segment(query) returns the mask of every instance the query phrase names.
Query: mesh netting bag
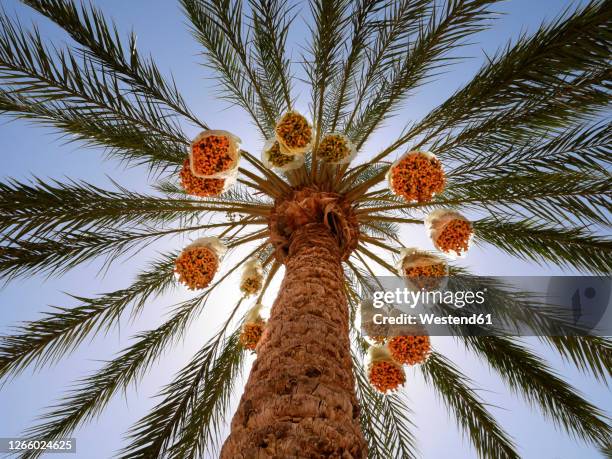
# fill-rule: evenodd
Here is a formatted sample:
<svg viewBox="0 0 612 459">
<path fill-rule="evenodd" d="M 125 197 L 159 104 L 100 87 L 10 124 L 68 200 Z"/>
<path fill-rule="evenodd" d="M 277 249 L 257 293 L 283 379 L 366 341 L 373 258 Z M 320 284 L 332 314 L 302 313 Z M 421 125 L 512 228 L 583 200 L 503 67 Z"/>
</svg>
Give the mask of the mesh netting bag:
<svg viewBox="0 0 612 459">
<path fill-rule="evenodd" d="M 425 224 L 428 230 L 434 246 L 445 254 L 458 257 L 466 254 L 470 247 L 474 232 L 471 222 L 457 212 L 452 210 L 439 209 L 430 213 L 425 220 Z"/>
<path fill-rule="evenodd" d="M 281 148 L 279 142 L 275 139 L 269 139 L 264 146 L 262 153 L 262 163 L 270 169 L 274 169 L 284 171 L 294 170 L 300 167 L 304 164 L 304 155 L 295 155 L 285 154 L 281 152 Z"/>
<path fill-rule="evenodd" d="M 252 258 L 245 263 L 241 278 L 240 289 L 244 296 L 251 296 L 259 293 L 263 285 L 263 269 L 260 261 L 256 258 Z"/>
<path fill-rule="evenodd" d="M 317 158 L 332 164 L 342 164 L 350 162 L 354 157 L 356 153 L 356 150 L 352 143 L 348 138 L 348 137 L 340 133 L 332 133 L 324 136 L 317 148 Z"/>
<path fill-rule="evenodd" d="M 190 164 L 192 172 L 196 177 L 205 178 L 224 178 L 235 173 L 240 157 L 239 138 L 227 131 L 219 130 L 209 130 L 201 132 L 191 143 L 190 156 Z"/>
<path fill-rule="evenodd" d="M 424 363 L 431 353 L 431 345 L 429 335 L 422 335 L 420 336 L 395 336 L 390 338 L 387 343 L 390 354 L 395 361 L 400 364 L 413 365 Z"/>
<path fill-rule="evenodd" d="M 279 144 L 282 153 L 288 155 L 301 155 L 310 149 L 313 136 L 313 132 L 312 127 L 304 116 L 295 111 L 288 111 L 281 116 L 278 120 L 275 129 L 275 137 Z"/>
<path fill-rule="evenodd" d="M 180 172 L 180 179 L 181 185 L 187 194 L 200 197 L 211 197 L 218 196 L 231 187 L 235 182 L 237 177 L 237 173 L 223 178 L 216 178 L 211 179 L 196 177 L 191 170 L 190 159 L 187 157 Z"/>
<path fill-rule="evenodd" d="M 178 277 L 178 281 L 192 290 L 197 290 L 205 288 L 209 285 L 219 268 L 220 261 L 226 250 L 226 248 L 218 238 L 214 237 L 199 238 L 191 244 L 185 247 L 175 262 L 175 272 Z"/>
<path fill-rule="evenodd" d="M 253 351 L 255 350 L 264 332 L 266 321 L 261 317 L 260 312 L 263 306 L 261 303 L 257 303 L 254 307 L 250 309 L 245 318 L 245 320 L 242 326 L 239 339 L 242 346 L 246 349 Z"/>
<path fill-rule="evenodd" d="M 405 278 L 407 286 L 414 288 L 418 290 L 422 288 L 429 290 L 440 288 L 444 279 L 445 281 L 449 271 L 447 262 L 441 257 L 431 253 L 414 248 L 402 248 L 400 251 L 400 256 L 397 268 L 398 274 Z"/>
<path fill-rule="evenodd" d="M 421 203 L 430 201 L 434 195 L 441 193 L 444 189 L 446 180 L 442 165 L 435 155 L 429 152 L 423 152 L 413 151 L 405 154 L 392 165 L 387 173 L 387 179 L 389 188 L 395 195 L 400 196 L 409 202 L 417 202 Z"/>
<path fill-rule="evenodd" d="M 405 373 L 401 365 L 395 362 L 386 346 L 371 346 L 369 350 L 368 377 L 370 384 L 381 393 L 385 393 L 396 390 L 405 383 L 406 379 Z"/>
</svg>

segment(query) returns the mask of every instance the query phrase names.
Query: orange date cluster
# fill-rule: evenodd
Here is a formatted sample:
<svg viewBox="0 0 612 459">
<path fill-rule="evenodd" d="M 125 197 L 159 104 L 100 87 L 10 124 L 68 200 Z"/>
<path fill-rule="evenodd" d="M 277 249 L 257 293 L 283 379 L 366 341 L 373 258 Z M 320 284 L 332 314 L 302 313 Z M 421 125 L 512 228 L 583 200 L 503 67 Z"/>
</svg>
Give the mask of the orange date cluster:
<svg viewBox="0 0 612 459">
<path fill-rule="evenodd" d="M 276 130 L 277 138 L 281 139 L 286 146 L 290 149 L 297 148 L 303 148 L 311 142 L 312 136 L 312 130 L 307 121 L 301 114 L 290 112 L 284 115 L 276 126 Z"/>
<path fill-rule="evenodd" d="M 471 223 L 462 219 L 454 219 L 447 223 L 438 236 L 435 243 L 439 250 L 446 253 L 453 251 L 459 255 L 468 250 L 468 246 L 470 238 L 473 233 L 473 228 Z"/>
<path fill-rule="evenodd" d="M 219 264 L 218 258 L 214 251 L 206 247 L 195 247 L 186 250 L 179 256 L 175 262 L 175 271 L 179 277 L 179 281 L 192 290 L 197 290 L 205 288 L 209 285 L 217 271 Z"/>
<path fill-rule="evenodd" d="M 260 321 L 246 323 L 242 328 L 240 336 L 240 342 L 244 348 L 249 350 L 254 351 L 264 331 L 265 323 L 263 320 L 259 320 Z"/>
<path fill-rule="evenodd" d="M 280 146 L 278 142 L 274 142 L 273 146 L 268 150 L 268 160 L 271 165 L 275 167 L 283 167 L 292 161 L 292 156 L 283 154 L 280 150 Z"/>
<path fill-rule="evenodd" d="M 371 363 L 368 375 L 370 383 L 380 392 L 384 393 L 398 389 L 402 385 L 404 384 L 406 379 L 405 374 L 401 366 L 387 361 L 380 361 Z"/>
<path fill-rule="evenodd" d="M 429 336 L 395 336 L 389 340 L 387 345 L 393 358 L 397 363 L 411 365 L 419 364 L 425 361 L 431 352 L 431 345 Z"/>
<path fill-rule="evenodd" d="M 230 150 L 230 141 L 227 136 L 219 135 L 208 135 L 195 143 L 192 147 L 193 170 L 198 174 L 205 175 L 211 175 L 229 170 L 232 166 L 233 160 Z"/>
<path fill-rule="evenodd" d="M 317 149 L 317 157 L 328 162 L 336 162 L 341 160 L 350 155 L 350 149 L 345 138 L 339 135 L 330 134 L 324 137 Z"/>
<path fill-rule="evenodd" d="M 385 344 L 386 340 L 387 340 L 387 336 L 381 335 L 376 335 L 372 336 L 369 336 L 370 340 L 376 344 L 379 345 Z"/>
<path fill-rule="evenodd" d="M 437 278 L 445 276 L 447 272 L 445 263 L 433 263 L 435 264 L 410 267 L 404 269 L 404 275 L 408 278 L 419 288 L 423 288 L 427 290 L 432 290 L 439 287 L 440 282 Z"/>
<path fill-rule="evenodd" d="M 253 295 L 257 293 L 261 289 L 262 285 L 260 276 L 251 276 L 246 278 L 241 282 L 240 289 L 243 294 L 248 295 Z"/>
<path fill-rule="evenodd" d="M 191 171 L 189 158 L 187 158 L 184 163 L 180 175 L 181 184 L 186 193 L 194 196 L 205 197 L 218 196 L 224 191 L 225 179 L 208 179 L 197 177 Z"/>
<path fill-rule="evenodd" d="M 409 267 L 404 270 L 405 277 L 415 278 L 422 277 L 440 277 L 446 275 L 446 269 L 444 263 L 439 263 L 437 264 Z"/>
<path fill-rule="evenodd" d="M 391 170 L 391 187 L 393 192 L 397 195 L 401 196 L 408 201 L 415 201 L 420 203 L 430 201 L 435 193 L 440 193 L 444 190 L 445 182 L 445 175 L 440 161 L 434 157 L 430 158 L 424 154 L 417 152 L 411 152 L 398 162 Z"/>
</svg>

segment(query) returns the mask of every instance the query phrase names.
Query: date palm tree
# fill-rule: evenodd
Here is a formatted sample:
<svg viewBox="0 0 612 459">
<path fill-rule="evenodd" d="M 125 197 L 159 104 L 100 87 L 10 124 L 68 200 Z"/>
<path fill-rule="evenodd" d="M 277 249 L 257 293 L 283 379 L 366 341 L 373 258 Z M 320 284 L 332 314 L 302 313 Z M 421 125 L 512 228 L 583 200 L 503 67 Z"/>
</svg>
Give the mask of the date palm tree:
<svg viewBox="0 0 612 459">
<path fill-rule="evenodd" d="M 612 245 L 599 229 L 609 227 L 611 135 L 609 120 L 612 31 L 612 1 L 592 0 L 510 43 L 485 63 L 468 82 L 424 118 L 408 123 L 399 137 L 371 156 L 366 143 L 418 89 L 453 62 L 453 52 L 491 24 L 495 0 L 310 0 L 312 34 L 303 50 L 303 68 L 311 91 L 309 103 L 314 143 L 300 168 L 282 173 L 268 168 L 254 154 L 242 149 L 237 184 L 219 196 L 203 198 L 187 195 L 177 181 L 191 143 L 182 130 L 186 122 L 207 130 L 209 125 L 194 115 L 172 81 L 166 78 L 151 59 L 139 53 L 134 35 L 125 39 L 97 8 L 67 0 L 22 0 L 71 36 L 71 45 L 50 45 L 35 28 L 28 30 L 4 13 L 0 17 L 0 109 L 5 115 L 53 127 L 83 145 L 106 147 L 110 158 L 148 169 L 157 183 L 149 195 L 122 188 L 104 189 L 81 181 L 9 180 L 0 185 L 0 275 L 7 281 L 35 273 L 59 275 L 95 257 L 107 257 L 107 266 L 119 255 L 164 237 L 200 232 L 219 237 L 231 251 L 241 247 L 250 254 L 234 266 L 223 266 L 211 286 L 174 307 L 171 317 L 159 327 L 139 334 L 133 344 L 82 381 L 25 433 L 27 437 L 51 440 L 65 437 L 97 416 L 121 389 L 138 380 L 201 312 L 212 291 L 253 256 L 260 260 L 264 274 L 262 295 L 276 274 L 285 273 L 244 391 L 220 454 L 223 458 L 280 457 L 416 457 L 409 410 L 401 393 L 380 394 L 369 383 L 363 358 L 368 345 L 354 325 L 361 297 L 375 269 L 393 273 L 401 242 L 396 232 L 401 224 L 422 232 L 425 213 L 443 207 L 471 213 L 475 243 L 493 246 L 515 257 L 609 275 Z M 279 115 L 295 108 L 295 79 L 286 51 L 287 37 L 297 10 L 285 0 L 180 0 L 207 66 L 216 73 L 222 99 L 245 109 L 262 138 L 272 138 Z M 131 429 L 121 458 L 198 457 L 215 448 L 246 353 L 239 338 L 246 301 L 228 309 L 226 323 L 161 392 L 161 401 Z M 30 366 L 50 366 L 88 338 L 117 326 L 123 314 L 139 315 L 152 299 L 173 287 L 176 251 L 157 258 L 125 288 L 92 298 L 78 297 L 79 306 L 55 309 L 0 340 L 0 377 L 8 378 Z M 510 337 L 467 336 L 457 339 L 498 373 L 502 380 L 568 434 L 606 451 L 612 439 L 607 415 L 588 401 L 520 340 Z M 437 392 L 481 458 L 519 458 L 515 443 L 489 411 L 460 368 L 435 350 L 419 368 L 428 384 Z M 512 295 L 492 284 L 490 300 L 501 315 L 521 310 L 520 319 L 542 333 L 541 340 L 586 374 L 605 382 L 612 368 L 612 344 L 607 338 L 567 336 L 552 333 L 556 321 L 542 316 L 522 295 Z M 426 149 L 434 152 L 446 168 L 447 188 L 427 202 L 406 202 L 389 191 L 385 178 L 393 159 L 405 151 Z M 319 142 L 330 132 L 344 133 L 356 148 L 357 155 L 350 163 L 328 164 L 317 157 Z"/>
</svg>

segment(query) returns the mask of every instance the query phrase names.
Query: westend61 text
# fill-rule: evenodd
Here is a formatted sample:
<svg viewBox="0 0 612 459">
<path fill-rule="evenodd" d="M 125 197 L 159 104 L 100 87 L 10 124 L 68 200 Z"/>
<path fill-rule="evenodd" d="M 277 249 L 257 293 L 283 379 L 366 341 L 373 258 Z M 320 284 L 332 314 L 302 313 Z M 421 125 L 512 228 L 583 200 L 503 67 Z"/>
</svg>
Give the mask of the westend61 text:
<svg viewBox="0 0 612 459">
<path fill-rule="evenodd" d="M 450 315 L 444 316 L 439 316 L 432 314 L 419 314 L 415 315 L 409 314 L 402 314 L 395 316 L 388 316 L 379 313 L 372 316 L 372 322 L 376 325 L 493 325 L 492 314 L 475 314 L 468 316 L 463 316 L 459 317 Z"/>
</svg>

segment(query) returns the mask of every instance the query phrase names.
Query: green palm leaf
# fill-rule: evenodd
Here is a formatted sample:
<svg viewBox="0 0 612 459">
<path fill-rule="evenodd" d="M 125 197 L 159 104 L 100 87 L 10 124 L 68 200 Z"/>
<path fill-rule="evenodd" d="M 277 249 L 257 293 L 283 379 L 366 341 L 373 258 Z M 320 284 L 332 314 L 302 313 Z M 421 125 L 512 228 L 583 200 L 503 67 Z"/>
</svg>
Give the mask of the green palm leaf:
<svg viewBox="0 0 612 459">
<path fill-rule="evenodd" d="M 47 313 L 45 318 L 25 324 L 19 327 L 16 334 L 0 337 L 0 377 L 17 373 L 32 363 L 39 367 L 54 362 L 77 347 L 87 336 L 96 334 L 102 331 L 107 332 L 118 323 L 125 310 L 131 305 L 131 316 L 135 317 L 142 310 L 149 299 L 166 291 L 173 285 L 175 253 L 170 253 L 151 264 L 149 269 L 141 273 L 129 287 L 92 298 L 75 297 L 81 304 L 73 308 L 57 307 L 52 313 Z"/>
<path fill-rule="evenodd" d="M 421 367 L 424 378 L 435 387 L 447 406 L 455 412 L 457 422 L 468 434 L 479 456 L 493 458 L 520 458 L 511 440 L 485 408 L 481 399 L 469 386 L 471 382 L 447 359 L 434 352 Z"/>
<path fill-rule="evenodd" d="M 87 7 L 83 5 L 79 7 L 73 0 L 53 0 L 49 1 L 33 0 L 21 0 L 26 4 L 47 17 L 70 34 L 72 38 L 82 46 L 86 54 L 104 66 L 112 70 L 118 78 L 128 85 L 130 89 L 138 93 L 156 100 L 203 128 L 208 128 L 190 110 L 173 82 L 169 84 L 159 70 L 153 60 L 144 58 L 138 52 L 135 33 L 130 34 L 127 44 L 122 44 L 116 26 L 107 22 L 100 10 L 92 6 Z"/>
<path fill-rule="evenodd" d="M 465 337 L 466 346 L 483 356 L 489 364 L 493 368 L 500 374 L 511 388 L 533 405 L 538 407 L 556 424 L 563 428 L 568 432 L 586 441 L 601 445 L 605 445 L 610 441 L 612 433 L 608 420 L 602 411 L 587 401 L 571 386 L 561 379 L 540 359 L 524 347 L 507 337 L 489 336 L 479 337 Z"/>
<path fill-rule="evenodd" d="M 606 273 L 611 272 L 610 257 L 612 246 L 609 240 L 603 237 L 594 235 L 580 228 L 567 229 L 560 227 L 551 227 L 526 221 L 516 222 L 493 219 L 484 219 L 474 223 L 476 234 L 476 240 L 488 243 L 514 256 L 532 260 L 536 262 L 550 262 L 563 266 L 570 266 L 585 272 Z"/>
</svg>

